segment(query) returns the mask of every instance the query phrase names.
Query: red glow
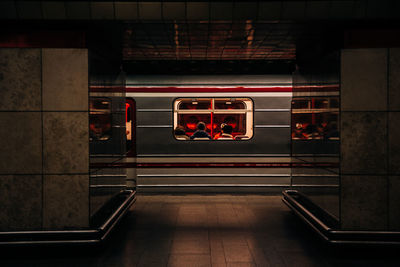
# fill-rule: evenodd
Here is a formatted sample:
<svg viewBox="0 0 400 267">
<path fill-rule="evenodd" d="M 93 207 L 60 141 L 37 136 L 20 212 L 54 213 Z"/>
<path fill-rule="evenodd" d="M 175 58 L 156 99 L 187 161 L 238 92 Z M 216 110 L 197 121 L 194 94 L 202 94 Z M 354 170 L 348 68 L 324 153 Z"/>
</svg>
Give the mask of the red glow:
<svg viewBox="0 0 400 267">
<path fill-rule="evenodd" d="M 196 131 L 197 125 L 196 123 L 195 123 L 186 123 L 186 127 L 189 129 L 194 131 L 195 129 Z"/>
<path fill-rule="evenodd" d="M 125 112 L 126 118 L 126 123 L 128 120 L 128 109 L 130 108 L 130 104 L 128 103 L 126 103 L 126 114 Z"/>
</svg>

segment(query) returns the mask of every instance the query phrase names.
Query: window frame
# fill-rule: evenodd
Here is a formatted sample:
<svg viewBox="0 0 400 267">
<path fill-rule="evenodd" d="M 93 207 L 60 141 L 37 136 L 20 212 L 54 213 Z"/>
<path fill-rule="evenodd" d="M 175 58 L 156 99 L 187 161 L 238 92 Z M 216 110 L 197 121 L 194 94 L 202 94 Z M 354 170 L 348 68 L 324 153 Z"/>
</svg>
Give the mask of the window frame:
<svg viewBox="0 0 400 267">
<path fill-rule="evenodd" d="M 172 134 L 175 140 L 180 141 L 248 141 L 252 139 L 255 134 L 254 117 L 254 100 L 249 97 L 243 96 L 237 97 L 222 96 L 218 97 L 178 97 L 174 99 L 172 104 L 173 108 L 172 120 L 173 128 Z M 213 139 L 214 136 L 212 128 L 210 134 L 212 138 L 207 140 L 201 139 L 193 140 L 195 139 L 179 139 L 175 136 L 174 131 L 178 125 L 178 114 L 210 114 L 211 118 L 211 125 L 213 125 L 213 121 L 212 118 L 214 114 L 230 114 L 244 114 L 246 119 L 246 124 L 245 128 L 247 133 L 251 133 L 248 138 L 244 139 L 235 139 L 229 140 L 225 139 L 221 140 L 217 139 Z M 211 109 L 182 110 L 178 109 L 180 103 L 179 100 L 202 100 L 204 99 L 211 100 Z M 244 102 L 245 108 L 243 109 L 215 109 L 215 101 L 220 99 L 228 99 L 235 100 L 239 99 Z M 250 106 L 247 104 L 250 103 Z"/>
</svg>

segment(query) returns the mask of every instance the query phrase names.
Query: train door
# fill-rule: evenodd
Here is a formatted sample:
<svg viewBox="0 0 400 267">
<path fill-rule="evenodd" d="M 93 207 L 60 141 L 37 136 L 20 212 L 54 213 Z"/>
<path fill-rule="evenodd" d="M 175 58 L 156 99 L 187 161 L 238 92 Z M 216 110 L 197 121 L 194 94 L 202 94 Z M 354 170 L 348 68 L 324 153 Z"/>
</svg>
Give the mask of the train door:
<svg viewBox="0 0 400 267">
<path fill-rule="evenodd" d="M 127 151 L 126 155 L 126 159 L 127 166 L 126 170 L 127 174 L 127 178 L 126 180 L 128 188 L 136 190 L 136 182 L 137 178 L 136 163 L 136 104 L 133 98 L 127 98 L 125 103 L 126 107 L 126 147 L 127 145 L 126 151 Z"/>
<path fill-rule="evenodd" d="M 136 155 L 136 128 L 135 130 L 136 121 L 135 116 L 136 112 L 136 108 L 135 101 L 131 98 L 126 98 L 126 144 L 127 148 L 126 149 L 128 158 L 129 157 L 135 157 Z"/>
</svg>

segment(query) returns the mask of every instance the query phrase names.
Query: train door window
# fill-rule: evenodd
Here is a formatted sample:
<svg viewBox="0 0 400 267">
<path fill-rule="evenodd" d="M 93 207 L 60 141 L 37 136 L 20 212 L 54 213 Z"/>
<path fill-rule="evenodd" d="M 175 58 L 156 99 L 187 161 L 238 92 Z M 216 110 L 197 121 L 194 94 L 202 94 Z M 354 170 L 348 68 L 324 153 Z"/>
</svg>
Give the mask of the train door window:
<svg viewBox="0 0 400 267">
<path fill-rule="evenodd" d="M 185 99 L 181 98 L 174 101 L 174 120 L 175 138 L 178 140 L 190 140 L 188 139 L 198 140 L 209 139 L 208 137 L 204 138 L 193 138 L 192 136 L 197 130 L 197 126 L 199 122 L 205 123 L 205 130 L 212 140 L 249 140 L 253 135 L 253 103 L 251 99 L 247 98 L 205 98 Z"/>
<path fill-rule="evenodd" d="M 106 98 L 91 98 L 89 105 L 90 108 L 89 125 L 90 141 L 105 141 L 111 138 L 111 101 Z"/>
</svg>

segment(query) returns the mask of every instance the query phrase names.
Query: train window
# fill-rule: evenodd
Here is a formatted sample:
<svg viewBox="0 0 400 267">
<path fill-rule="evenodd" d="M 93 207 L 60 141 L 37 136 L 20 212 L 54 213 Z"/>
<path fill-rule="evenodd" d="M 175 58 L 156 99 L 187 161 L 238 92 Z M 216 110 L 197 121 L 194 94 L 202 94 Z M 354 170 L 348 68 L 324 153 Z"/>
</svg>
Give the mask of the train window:
<svg viewBox="0 0 400 267">
<path fill-rule="evenodd" d="M 181 98 L 174 101 L 174 135 L 177 140 L 249 140 L 253 135 L 253 103 L 251 99 L 247 98 L 196 98 L 192 99 L 186 98 Z"/>
<path fill-rule="evenodd" d="M 338 140 L 339 136 L 338 122 L 339 116 L 339 101 L 338 97 L 309 97 L 307 98 L 300 98 L 292 100 L 292 139 L 297 139 L 310 140 L 315 139 Z"/>
<path fill-rule="evenodd" d="M 89 126 L 90 140 L 93 141 L 104 141 L 110 139 L 111 135 L 111 101 L 106 98 L 91 98 L 89 106 L 90 106 Z"/>
</svg>

